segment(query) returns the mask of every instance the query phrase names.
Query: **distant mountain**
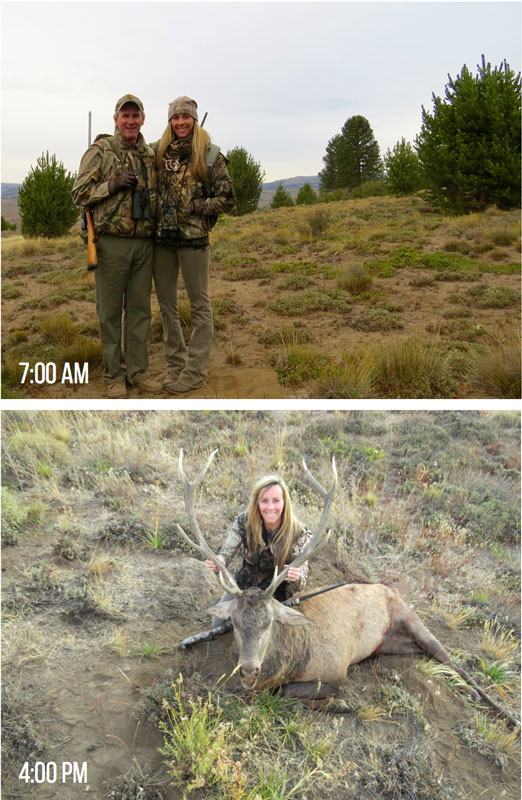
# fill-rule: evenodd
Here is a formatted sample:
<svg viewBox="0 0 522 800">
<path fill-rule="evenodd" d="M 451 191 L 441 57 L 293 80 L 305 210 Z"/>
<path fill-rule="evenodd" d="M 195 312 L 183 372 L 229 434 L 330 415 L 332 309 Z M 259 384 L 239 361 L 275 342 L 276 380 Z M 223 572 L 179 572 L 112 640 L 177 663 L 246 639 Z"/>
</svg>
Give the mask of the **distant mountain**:
<svg viewBox="0 0 522 800">
<path fill-rule="evenodd" d="M 17 199 L 19 189 L 22 184 L 14 183 L 7 183 L 1 182 L 1 198 L 6 199 Z"/>
<path fill-rule="evenodd" d="M 305 183 L 309 183 L 313 189 L 318 189 L 320 182 L 319 175 L 313 176 L 300 176 L 263 183 L 263 190 L 268 189 L 277 189 L 280 184 L 289 191 L 292 190 L 297 190 L 302 187 Z"/>
</svg>

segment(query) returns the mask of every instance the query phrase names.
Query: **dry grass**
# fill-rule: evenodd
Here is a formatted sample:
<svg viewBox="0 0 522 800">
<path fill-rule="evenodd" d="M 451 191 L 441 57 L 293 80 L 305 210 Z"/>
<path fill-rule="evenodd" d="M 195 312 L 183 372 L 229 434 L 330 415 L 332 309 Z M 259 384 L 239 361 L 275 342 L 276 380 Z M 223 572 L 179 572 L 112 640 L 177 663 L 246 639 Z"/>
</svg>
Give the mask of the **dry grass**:
<svg viewBox="0 0 522 800">
<path fill-rule="evenodd" d="M 508 664 L 519 653 L 520 647 L 520 643 L 514 635 L 512 631 L 506 629 L 498 623 L 485 620 L 484 627 L 480 648 L 488 656 L 494 659 Z"/>
</svg>

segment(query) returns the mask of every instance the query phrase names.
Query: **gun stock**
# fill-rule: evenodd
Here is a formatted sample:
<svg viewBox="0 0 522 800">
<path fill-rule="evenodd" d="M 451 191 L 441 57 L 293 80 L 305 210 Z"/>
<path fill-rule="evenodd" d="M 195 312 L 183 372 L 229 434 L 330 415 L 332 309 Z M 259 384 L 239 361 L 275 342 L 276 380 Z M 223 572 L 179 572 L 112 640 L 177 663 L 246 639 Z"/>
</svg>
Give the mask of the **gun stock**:
<svg viewBox="0 0 522 800">
<path fill-rule="evenodd" d="M 87 228 L 87 270 L 92 271 L 96 269 L 98 265 L 97 258 L 97 251 L 96 247 L 94 227 L 91 210 L 89 209 L 85 213 Z"/>
</svg>

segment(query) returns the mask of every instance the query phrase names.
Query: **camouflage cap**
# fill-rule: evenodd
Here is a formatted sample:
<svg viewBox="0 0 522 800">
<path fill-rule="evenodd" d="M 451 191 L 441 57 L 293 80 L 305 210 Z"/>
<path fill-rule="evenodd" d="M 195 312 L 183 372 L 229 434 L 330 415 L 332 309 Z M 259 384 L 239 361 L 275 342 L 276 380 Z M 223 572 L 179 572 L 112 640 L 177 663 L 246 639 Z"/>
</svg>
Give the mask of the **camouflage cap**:
<svg viewBox="0 0 522 800">
<path fill-rule="evenodd" d="M 137 97 L 131 94 L 126 94 L 119 99 L 116 103 L 115 109 L 115 113 L 119 112 L 125 104 L 130 103 L 134 103 L 144 114 L 144 109 L 142 101 Z"/>
<path fill-rule="evenodd" d="M 187 96 L 181 96 L 172 101 L 169 105 L 168 114 L 168 120 L 170 120 L 175 113 L 184 113 L 189 115 L 197 122 L 198 120 L 197 105 L 196 101 Z"/>
</svg>

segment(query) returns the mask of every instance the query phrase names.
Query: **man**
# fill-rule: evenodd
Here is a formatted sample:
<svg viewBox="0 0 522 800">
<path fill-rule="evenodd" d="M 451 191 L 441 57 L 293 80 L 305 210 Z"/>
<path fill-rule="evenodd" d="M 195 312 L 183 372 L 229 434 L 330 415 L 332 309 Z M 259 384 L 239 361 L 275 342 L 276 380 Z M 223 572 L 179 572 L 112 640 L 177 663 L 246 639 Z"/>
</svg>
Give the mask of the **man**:
<svg viewBox="0 0 522 800">
<path fill-rule="evenodd" d="M 145 142 L 140 130 L 145 120 L 144 108 L 140 99 L 128 93 L 117 101 L 114 114 L 115 128 L 114 135 L 99 135 L 84 155 L 72 191 L 73 202 L 84 209 L 92 208 L 97 245 L 98 265 L 96 272 L 96 301 L 103 355 L 107 397 L 117 399 L 127 397 L 126 382 L 149 394 L 162 392 L 162 385 L 146 376 L 148 365 L 147 339 L 151 317 L 150 301 L 152 284 L 153 250 L 157 183 L 154 151 Z M 122 360 L 122 313 L 124 317 Z"/>
</svg>

